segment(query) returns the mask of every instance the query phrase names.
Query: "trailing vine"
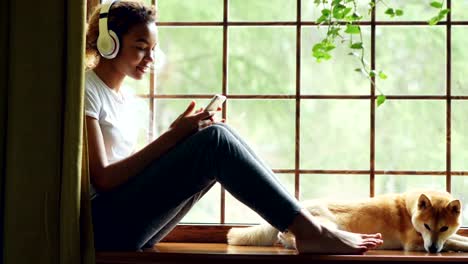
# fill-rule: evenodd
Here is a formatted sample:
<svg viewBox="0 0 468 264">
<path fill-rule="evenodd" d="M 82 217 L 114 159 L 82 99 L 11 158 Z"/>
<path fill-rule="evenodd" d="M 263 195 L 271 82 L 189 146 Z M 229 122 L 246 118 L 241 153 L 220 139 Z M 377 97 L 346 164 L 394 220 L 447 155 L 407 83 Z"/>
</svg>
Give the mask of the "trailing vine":
<svg viewBox="0 0 468 264">
<path fill-rule="evenodd" d="M 314 0 L 315 5 L 319 8 L 321 15 L 316 21 L 319 27 L 326 26 L 326 36 L 319 42 L 314 45 L 312 49 L 312 55 L 319 62 L 333 58 L 331 53 L 336 47 L 336 42 L 347 43 L 350 49 L 349 55 L 357 58 L 360 63 L 360 68 L 356 68 L 355 71 L 364 74 L 373 84 L 375 76 L 383 80 L 388 78 L 383 70 L 371 69 L 370 63 L 365 60 L 365 49 L 363 45 L 363 38 L 361 28 L 359 23 L 363 18 L 357 11 L 357 4 L 358 0 Z M 391 18 L 403 16 L 405 10 L 390 7 L 384 0 L 370 0 L 367 11 L 370 15 L 374 10 L 377 4 L 381 4 L 385 6 L 385 14 Z M 428 4 L 439 12 L 427 21 L 429 25 L 435 25 L 445 18 L 450 10 L 444 7 L 444 0 L 440 1 L 432 1 Z M 377 107 L 385 102 L 386 98 L 383 92 L 376 86 L 380 94 L 377 97 Z"/>
</svg>

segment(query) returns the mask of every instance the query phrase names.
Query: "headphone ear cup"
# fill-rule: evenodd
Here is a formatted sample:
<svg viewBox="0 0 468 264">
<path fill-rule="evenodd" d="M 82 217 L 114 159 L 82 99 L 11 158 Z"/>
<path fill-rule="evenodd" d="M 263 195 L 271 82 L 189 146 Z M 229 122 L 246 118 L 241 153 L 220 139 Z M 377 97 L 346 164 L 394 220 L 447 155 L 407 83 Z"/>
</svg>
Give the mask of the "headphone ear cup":
<svg viewBox="0 0 468 264">
<path fill-rule="evenodd" d="M 109 31 L 109 35 L 112 40 L 113 44 L 113 48 L 112 52 L 108 55 L 108 59 L 112 59 L 116 57 L 118 53 L 120 48 L 120 44 L 119 39 L 117 35 L 114 31 L 110 30 Z"/>
<path fill-rule="evenodd" d="M 111 54 L 114 49 L 114 42 L 107 32 L 100 32 L 97 41 L 97 48 L 102 57 L 107 58 L 108 55 Z"/>
<path fill-rule="evenodd" d="M 97 40 L 97 48 L 102 57 L 106 58 L 107 59 L 111 59 L 115 58 L 118 52 L 119 48 L 119 40 L 117 36 L 113 31 L 110 30 L 102 35 L 100 31 L 100 33 Z"/>
</svg>

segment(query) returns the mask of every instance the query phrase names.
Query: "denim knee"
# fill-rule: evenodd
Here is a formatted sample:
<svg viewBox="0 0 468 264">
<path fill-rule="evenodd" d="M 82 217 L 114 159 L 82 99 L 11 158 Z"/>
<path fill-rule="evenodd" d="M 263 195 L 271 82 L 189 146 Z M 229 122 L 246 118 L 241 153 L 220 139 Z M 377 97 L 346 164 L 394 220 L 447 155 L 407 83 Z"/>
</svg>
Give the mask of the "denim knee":
<svg viewBox="0 0 468 264">
<path fill-rule="evenodd" d="M 218 142 L 216 143 L 221 143 L 232 138 L 232 136 L 229 130 L 222 126 L 223 125 L 214 124 L 203 129 L 198 133 L 200 133 L 207 136 L 209 140 L 214 140 Z"/>
</svg>

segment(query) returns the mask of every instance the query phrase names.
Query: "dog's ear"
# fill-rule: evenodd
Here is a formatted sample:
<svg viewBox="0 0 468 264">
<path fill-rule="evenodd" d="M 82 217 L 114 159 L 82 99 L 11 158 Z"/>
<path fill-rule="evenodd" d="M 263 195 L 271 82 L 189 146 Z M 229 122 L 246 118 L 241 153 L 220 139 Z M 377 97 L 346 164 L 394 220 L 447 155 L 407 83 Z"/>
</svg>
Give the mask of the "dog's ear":
<svg viewBox="0 0 468 264">
<path fill-rule="evenodd" d="M 430 199 L 424 194 L 421 194 L 418 200 L 418 208 L 419 210 L 423 210 L 428 208 L 432 206 Z"/>
<path fill-rule="evenodd" d="M 460 200 L 452 200 L 447 206 L 447 210 L 452 213 L 455 214 L 460 214 L 461 210 L 461 204 Z"/>
</svg>

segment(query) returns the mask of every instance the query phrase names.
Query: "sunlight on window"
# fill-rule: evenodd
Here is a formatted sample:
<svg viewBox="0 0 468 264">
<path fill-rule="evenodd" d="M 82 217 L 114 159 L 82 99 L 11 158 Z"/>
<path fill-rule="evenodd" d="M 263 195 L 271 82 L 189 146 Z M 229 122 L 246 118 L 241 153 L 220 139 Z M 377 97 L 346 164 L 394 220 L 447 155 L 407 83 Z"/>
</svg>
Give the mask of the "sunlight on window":
<svg viewBox="0 0 468 264">
<path fill-rule="evenodd" d="M 346 41 L 335 49 L 331 60 L 318 63 L 312 56 L 312 46 L 326 34 L 326 26 L 303 25 L 299 28 L 301 36 L 297 37 L 297 1 L 281 0 L 229 0 L 227 32 L 223 31 L 223 0 L 175 1 L 159 1 L 159 39 L 165 58 L 155 78 L 155 99 L 150 94 L 150 76 L 139 82 L 130 80 L 125 84 L 133 87 L 142 98 L 137 118 L 146 125 L 140 129 L 138 146 L 143 146 L 148 140 L 150 123 L 154 125 L 154 138 L 163 133 L 177 116 L 185 110 L 192 97 L 207 97 L 203 99 L 194 99 L 200 108 L 206 104 L 212 94 L 225 92 L 228 97 L 226 115 L 227 123 L 241 134 L 258 155 L 272 168 L 289 170 L 276 175 L 290 193 L 295 194 L 295 172 L 300 176 L 299 195 L 301 200 L 321 198 L 355 199 L 368 197 L 371 189 L 370 163 L 374 162 L 376 173 L 373 185 L 375 194 L 391 193 L 423 188 L 446 190 L 446 175 L 422 175 L 426 171 L 446 172 L 447 168 L 447 117 L 451 118 L 451 170 L 457 172 L 468 172 L 468 140 L 466 134 L 468 103 L 466 99 L 451 100 L 451 113 L 447 115 L 447 78 L 451 76 L 451 94 L 468 96 L 468 82 L 465 77 L 468 59 L 468 26 L 454 23 L 451 27 L 451 58 L 447 53 L 447 26 L 414 25 L 414 21 L 425 22 L 435 14 L 429 5 L 418 0 L 396 1 L 391 6 L 404 9 L 404 15 L 393 19 L 384 14 L 385 5 L 377 5 L 376 21 L 385 21 L 386 25 L 376 24 L 374 33 L 368 24 L 361 27 L 366 52 L 364 60 L 370 63 L 372 53 L 375 57 L 375 68 L 384 70 L 389 78 L 385 80 L 376 80 L 377 87 L 388 96 L 400 96 L 388 100 L 371 114 L 371 81 L 354 69 L 360 67 L 360 60 L 350 54 Z M 225 209 L 221 208 L 221 187 L 217 183 L 193 208 L 183 220 L 184 223 L 219 223 L 223 209 L 226 223 L 258 223 L 261 217 L 226 192 Z M 465 203 L 464 224 L 468 225 L 468 176 L 452 175 L 452 193 Z M 468 20 L 468 0 L 451 1 L 452 21 Z M 301 16 L 304 21 L 314 21 L 320 14 L 313 1 L 301 1 Z M 359 1 L 358 12 L 364 16 L 363 21 L 370 21 L 371 17 L 367 12 L 367 0 Z M 296 101 L 297 71 L 300 71 L 300 100 Z M 406 175 L 385 174 L 381 171 L 412 171 Z M 223 54 L 223 32 L 226 37 L 226 54 Z M 153 116 L 149 116 L 151 100 L 154 100 Z M 451 73 L 447 73 L 447 61 L 451 63 Z M 375 138 L 375 147 L 371 149 L 371 136 Z M 328 173 L 312 172 L 306 170 L 326 170 Z M 347 171 L 358 170 L 362 172 L 347 175 Z M 300 155 L 296 166 L 296 145 Z M 180 26 L 169 22 L 188 22 Z M 223 63 L 228 74 L 223 78 Z M 375 131 L 371 127 L 372 117 L 375 122 Z M 296 123 L 300 121 L 300 130 L 296 131 Z M 376 36 L 372 45 L 372 32 Z M 396 21 L 404 25 L 392 25 Z M 424 96 L 432 98 L 413 98 Z"/>
<path fill-rule="evenodd" d="M 229 34 L 230 43 L 229 48 L 228 68 L 229 80 L 229 89 L 232 94 L 293 94 L 295 87 L 295 29 L 290 27 L 240 27 L 230 29 Z"/>
<path fill-rule="evenodd" d="M 417 170 L 424 171 L 437 170 L 441 171 L 445 170 L 445 144 L 446 140 L 445 131 L 445 102 L 441 101 L 427 101 L 394 100 L 385 103 L 385 107 L 379 108 L 376 114 L 376 147 L 375 162 L 377 170 Z"/>
<path fill-rule="evenodd" d="M 370 131 L 369 102 L 365 100 L 304 100 L 301 104 L 301 146 L 300 165 L 302 169 L 344 169 L 367 170 L 369 165 L 369 151 L 370 147 L 369 143 Z"/>
<path fill-rule="evenodd" d="M 240 0 L 229 0 L 229 20 L 232 21 L 295 21 L 296 17 L 297 1 L 285 0 L 256 0 L 252 1 Z"/>
<path fill-rule="evenodd" d="M 352 200 L 369 197 L 369 175 L 345 175 L 323 174 L 313 175 L 315 174 L 302 174 L 300 182 L 300 200 L 320 199 L 343 200 Z"/>
</svg>

